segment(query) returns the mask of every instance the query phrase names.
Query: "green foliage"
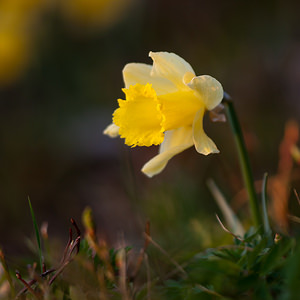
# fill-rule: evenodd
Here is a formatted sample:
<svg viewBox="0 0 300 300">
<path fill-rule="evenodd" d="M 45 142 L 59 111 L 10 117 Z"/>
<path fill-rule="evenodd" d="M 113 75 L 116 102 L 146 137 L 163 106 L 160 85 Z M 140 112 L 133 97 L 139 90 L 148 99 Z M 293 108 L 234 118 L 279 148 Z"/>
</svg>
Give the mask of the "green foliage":
<svg viewBox="0 0 300 300">
<path fill-rule="evenodd" d="M 263 236 L 258 233 L 252 234 L 248 232 L 242 240 L 235 240 L 234 244 L 212 249 L 208 249 L 203 253 L 196 255 L 186 268 L 187 278 L 182 279 L 178 282 L 171 281 L 167 286 L 170 299 L 182 299 L 182 291 L 189 291 L 188 299 L 295 299 L 291 296 L 297 297 L 299 288 L 297 276 L 300 270 L 294 267 L 300 263 L 299 256 L 294 250 L 296 244 L 294 238 L 282 237 L 278 242 L 274 242 L 269 247 L 268 242 L 268 236 Z M 284 294 L 289 289 L 289 296 Z"/>
<path fill-rule="evenodd" d="M 97 238 L 96 228 L 91 209 L 87 209 L 83 212 L 85 231 L 84 239 L 81 238 L 81 233 L 75 221 L 71 219 L 72 225 L 76 233 L 74 238 L 71 227 L 69 231 L 69 240 L 61 256 L 61 260 L 52 267 L 39 272 L 35 269 L 35 262 L 28 270 L 28 274 L 24 276 L 17 272 L 16 279 L 12 274 L 2 251 L 0 257 L 3 273 L 0 277 L 0 285 L 6 285 L 7 293 L 0 293 L 0 299 L 34 299 L 89 300 L 98 299 L 105 300 L 112 299 L 141 300 L 152 299 L 163 300 L 230 299 L 245 300 L 249 299 L 262 300 L 276 299 L 281 300 L 299 299 L 300 287 L 300 252 L 299 239 L 288 236 L 272 235 L 271 229 L 263 230 L 252 227 L 241 237 L 232 234 L 232 242 L 218 247 L 208 248 L 201 252 L 191 255 L 192 251 L 187 247 L 176 253 L 167 251 L 153 239 L 150 233 L 150 223 L 146 224 L 144 236 L 145 240 L 144 245 L 140 250 L 123 244 L 118 248 L 110 248 L 105 240 Z M 39 232 L 38 227 L 31 204 L 29 201 L 36 236 Z M 226 229 L 226 235 L 230 236 L 230 232 L 220 223 L 219 231 Z M 54 261 L 50 253 L 46 253 L 49 261 Z M 45 239 L 48 235 L 44 233 L 41 237 Z M 41 252 L 41 240 L 38 247 Z"/>
<path fill-rule="evenodd" d="M 135 248 L 125 246 L 118 249 L 109 249 L 104 241 L 97 239 L 90 227 L 86 229 L 85 239 L 81 241 L 79 254 L 73 252 L 77 246 L 75 242 L 79 237 L 68 242 L 64 252 L 64 258 L 67 268 L 63 267 L 63 277 L 59 267 L 49 274 L 36 275 L 30 274 L 36 279 L 33 285 L 29 279 L 26 280 L 31 289 L 24 287 L 23 293 L 19 293 L 19 299 L 32 299 L 46 297 L 50 299 L 74 300 L 81 299 L 130 299 L 134 300 L 155 299 L 185 300 L 208 299 L 239 299 L 243 300 L 252 299 L 263 300 L 276 299 L 280 300 L 297 299 L 300 292 L 300 248 L 298 239 L 286 236 L 278 236 L 270 242 L 270 235 L 252 228 L 242 237 L 233 237 L 233 243 L 214 248 L 210 248 L 189 258 L 179 258 L 181 264 L 179 264 L 149 236 L 149 232 L 146 230 L 144 247 L 138 253 Z M 157 271 L 155 266 L 157 257 L 163 257 L 158 261 L 161 265 L 161 272 Z M 15 294 L 12 290 L 7 296 Z M 4 254 L 1 261 L 4 265 Z M 15 288 L 16 282 L 10 288 Z M 2 285 L 6 278 L 2 278 Z"/>
</svg>

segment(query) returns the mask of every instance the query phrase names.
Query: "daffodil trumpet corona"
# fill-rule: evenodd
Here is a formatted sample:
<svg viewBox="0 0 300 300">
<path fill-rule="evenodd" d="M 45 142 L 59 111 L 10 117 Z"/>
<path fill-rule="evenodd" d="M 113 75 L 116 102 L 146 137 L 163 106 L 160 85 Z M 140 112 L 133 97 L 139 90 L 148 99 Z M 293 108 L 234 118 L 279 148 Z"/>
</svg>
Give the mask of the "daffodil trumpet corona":
<svg viewBox="0 0 300 300">
<path fill-rule="evenodd" d="M 124 67 L 123 72 L 125 100 L 118 99 L 119 107 L 113 112 L 113 123 L 104 130 L 104 134 L 114 137 L 120 136 L 125 139 L 125 143 L 131 147 L 142 146 L 160 145 L 158 154 L 143 166 L 142 172 L 151 177 L 161 172 L 172 157 L 190 147 L 194 146 L 197 152 L 206 155 L 219 152 L 215 144 L 205 133 L 203 127 L 203 118 L 206 111 L 211 111 L 219 105 L 223 98 L 223 89 L 221 84 L 214 78 L 208 75 L 196 76 L 190 64 L 174 53 L 162 52 L 150 52 L 149 56 L 153 59 L 153 66 L 141 63 L 129 63 Z"/>
</svg>

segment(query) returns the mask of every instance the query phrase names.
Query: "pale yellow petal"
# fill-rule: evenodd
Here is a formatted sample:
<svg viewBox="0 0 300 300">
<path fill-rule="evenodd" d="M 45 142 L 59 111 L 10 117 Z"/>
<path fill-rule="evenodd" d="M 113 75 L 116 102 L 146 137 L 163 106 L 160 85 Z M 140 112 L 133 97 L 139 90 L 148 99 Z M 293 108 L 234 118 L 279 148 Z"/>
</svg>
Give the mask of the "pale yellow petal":
<svg viewBox="0 0 300 300">
<path fill-rule="evenodd" d="M 192 131 L 192 127 L 183 127 L 178 129 L 169 131 L 166 132 L 164 141 L 160 147 L 160 153 L 156 156 L 146 163 L 141 171 L 149 177 L 151 177 L 161 172 L 166 166 L 168 162 L 172 157 L 185 150 L 193 145 Z"/>
<path fill-rule="evenodd" d="M 139 63 L 130 63 L 125 65 L 122 72 L 125 85 L 126 86 L 124 87 L 128 89 L 130 85 L 134 85 L 138 83 L 142 85 L 149 83 L 151 78 L 150 74 L 152 67 L 153 66 L 145 64 Z"/>
<path fill-rule="evenodd" d="M 162 143 L 164 138 L 164 129 L 162 125 L 164 117 L 161 112 L 161 106 L 154 90 L 150 84 L 144 85 L 137 84 L 134 86 L 130 86 L 129 89 L 123 89 L 126 95 L 126 100 L 118 99 L 119 108 L 114 111 L 113 118 L 113 123 L 119 126 L 119 133 L 121 138 L 125 138 L 125 143 L 130 146 L 145 146 L 158 145 Z"/>
<path fill-rule="evenodd" d="M 185 89 L 187 88 L 184 82 L 184 76 L 186 73 L 191 74 L 189 73 L 195 74 L 192 68 L 189 63 L 188 63 L 183 59 L 177 55 L 173 53 L 163 52 L 150 52 L 149 55 L 153 60 L 153 67 L 151 73 L 152 77 L 162 77 L 167 79 L 174 83 L 179 89 Z"/>
<path fill-rule="evenodd" d="M 203 76 L 198 76 L 193 78 L 188 84 L 189 87 L 195 91 L 201 98 L 205 105 L 208 110 L 211 110 L 221 103 L 224 94 L 222 86 L 216 79 L 208 75 L 201 75 Z"/>
<path fill-rule="evenodd" d="M 207 136 L 203 129 L 203 118 L 205 110 L 206 109 L 202 108 L 196 114 L 193 125 L 193 138 L 195 146 L 196 149 L 198 153 L 202 154 L 207 155 L 211 153 L 219 153 L 219 151 L 216 146 L 214 142 Z"/>
<path fill-rule="evenodd" d="M 174 130 L 166 131 L 165 136 L 165 138 L 163 142 L 160 146 L 159 153 L 162 153 L 167 151 L 172 148 L 176 147 L 180 145 L 188 145 L 193 146 L 192 127 L 190 126 L 185 126 L 187 127 L 182 127 Z"/>
<path fill-rule="evenodd" d="M 192 72 L 189 71 L 185 73 L 183 77 L 183 82 L 186 86 L 195 76 L 196 75 Z"/>
<path fill-rule="evenodd" d="M 138 84 L 145 85 L 148 83 L 152 84 L 152 86 L 158 95 L 168 93 L 175 92 L 177 89 L 173 83 L 167 79 L 159 77 L 151 76 L 152 65 L 150 65 L 139 63 L 129 63 L 124 67 L 123 72 L 123 77 L 125 85 L 125 88 L 129 88 L 130 85 L 134 85 L 138 83 Z"/>
<path fill-rule="evenodd" d="M 103 132 L 103 134 L 110 136 L 112 138 L 118 137 L 119 135 L 119 127 L 113 123 L 106 127 L 106 128 Z"/>
<path fill-rule="evenodd" d="M 178 91 L 174 93 L 166 94 L 158 96 L 159 101 L 162 105 L 162 112 L 165 117 L 164 123 L 164 127 L 166 130 L 170 130 L 178 128 L 185 126 L 192 126 L 193 121 L 196 113 L 201 107 L 204 107 L 204 105 L 200 98 L 195 96 L 194 91 L 191 90 L 187 91 Z"/>
</svg>

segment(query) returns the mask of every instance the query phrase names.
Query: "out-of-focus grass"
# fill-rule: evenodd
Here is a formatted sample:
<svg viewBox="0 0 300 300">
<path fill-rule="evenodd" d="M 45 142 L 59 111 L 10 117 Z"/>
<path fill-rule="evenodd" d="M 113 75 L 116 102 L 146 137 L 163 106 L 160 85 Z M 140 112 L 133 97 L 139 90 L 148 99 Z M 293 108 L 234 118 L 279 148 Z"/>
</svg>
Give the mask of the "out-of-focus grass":
<svg viewBox="0 0 300 300">
<path fill-rule="evenodd" d="M 165 247 L 155 239 L 155 233 L 151 233 L 151 224 L 147 222 L 144 232 L 141 236 L 144 242 L 139 246 L 126 245 L 124 237 L 119 239 L 119 245 L 115 248 L 109 248 L 105 240 L 97 236 L 96 225 L 92 217 L 92 212 L 88 207 L 83 214 L 83 220 L 85 231 L 83 236 L 73 219 L 74 237 L 70 228 L 68 243 L 61 252 L 60 259 L 55 258 L 58 248 L 48 248 L 45 254 L 45 262 L 43 272 L 39 272 L 33 259 L 27 268 L 22 267 L 22 271 L 17 271 L 16 275 L 7 263 L 3 252 L 0 253 L 1 270 L 0 275 L 0 299 L 68 299 L 72 300 L 83 299 L 185 299 L 297 299 L 299 290 L 299 254 L 298 239 L 282 235 L 276 235 L 274 240 L 251 228 L 244 236 L 236 236 L 221 246 L 209 247 L 208 241 L 205 249 L 198 244 L 198 251 L 193 250 L 178 231 L 174 231 L 176 242 L 171 245 L 181 245 L 180 252 L 169 245 Z M 43 242 L 51 246 L 51 241 L 44 230 L 43 236 Z M 191 239 L 191 234 L 181 228 Z M 207 225 L 204 232 L 209 233 Z M 223 230 L 220 225 L 219 231 Z"/>
</svg>

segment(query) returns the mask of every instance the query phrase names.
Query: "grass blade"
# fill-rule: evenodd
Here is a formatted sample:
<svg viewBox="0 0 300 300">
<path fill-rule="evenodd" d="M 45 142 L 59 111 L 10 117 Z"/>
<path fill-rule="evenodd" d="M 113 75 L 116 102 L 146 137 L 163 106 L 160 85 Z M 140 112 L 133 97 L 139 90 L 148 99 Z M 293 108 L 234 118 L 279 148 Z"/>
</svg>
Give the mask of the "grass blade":
<svg viewBox="0 0 300 300">
<path fill-rule="evenodd" d="M 224 196 L 221 192 L 218 187 L 212 179 L 208 179 L 207 181 L 207 185 L 214 198 L 222 213 L 225 218 L 226 222 L 230 229 L 234 234 L 238 236 L 243 237 L 245 233 L 245 231 L 241 223 L 237 217 L 236 215 L 228 204 Z"/>
<path fill-rule="evenodd" d="M 41 242 L 40 237 L 39 230 L 35 216 L 31 202 L 29 197 L 28 196 L 28 201 L 30 209 L 32 220 L 34 227 L 36 238 L 38 246 L 38 250 L 39 256 L 40 268 L 42 274 L 43 272 L 43 259 L 42 255 Z"/>
<path fill-rule="evenodd" d="M 268 175 L 269 174 L 265 173 L 263 178 L 262 195 L 262 203 L 263 217 L 264 231 L 266 235 L 267 236 L 268 236 L 271 241 L 272 239 L 272 231 L 270 227 L 268 215 L 267 206 L 267 183 Z"/>
</svg>

